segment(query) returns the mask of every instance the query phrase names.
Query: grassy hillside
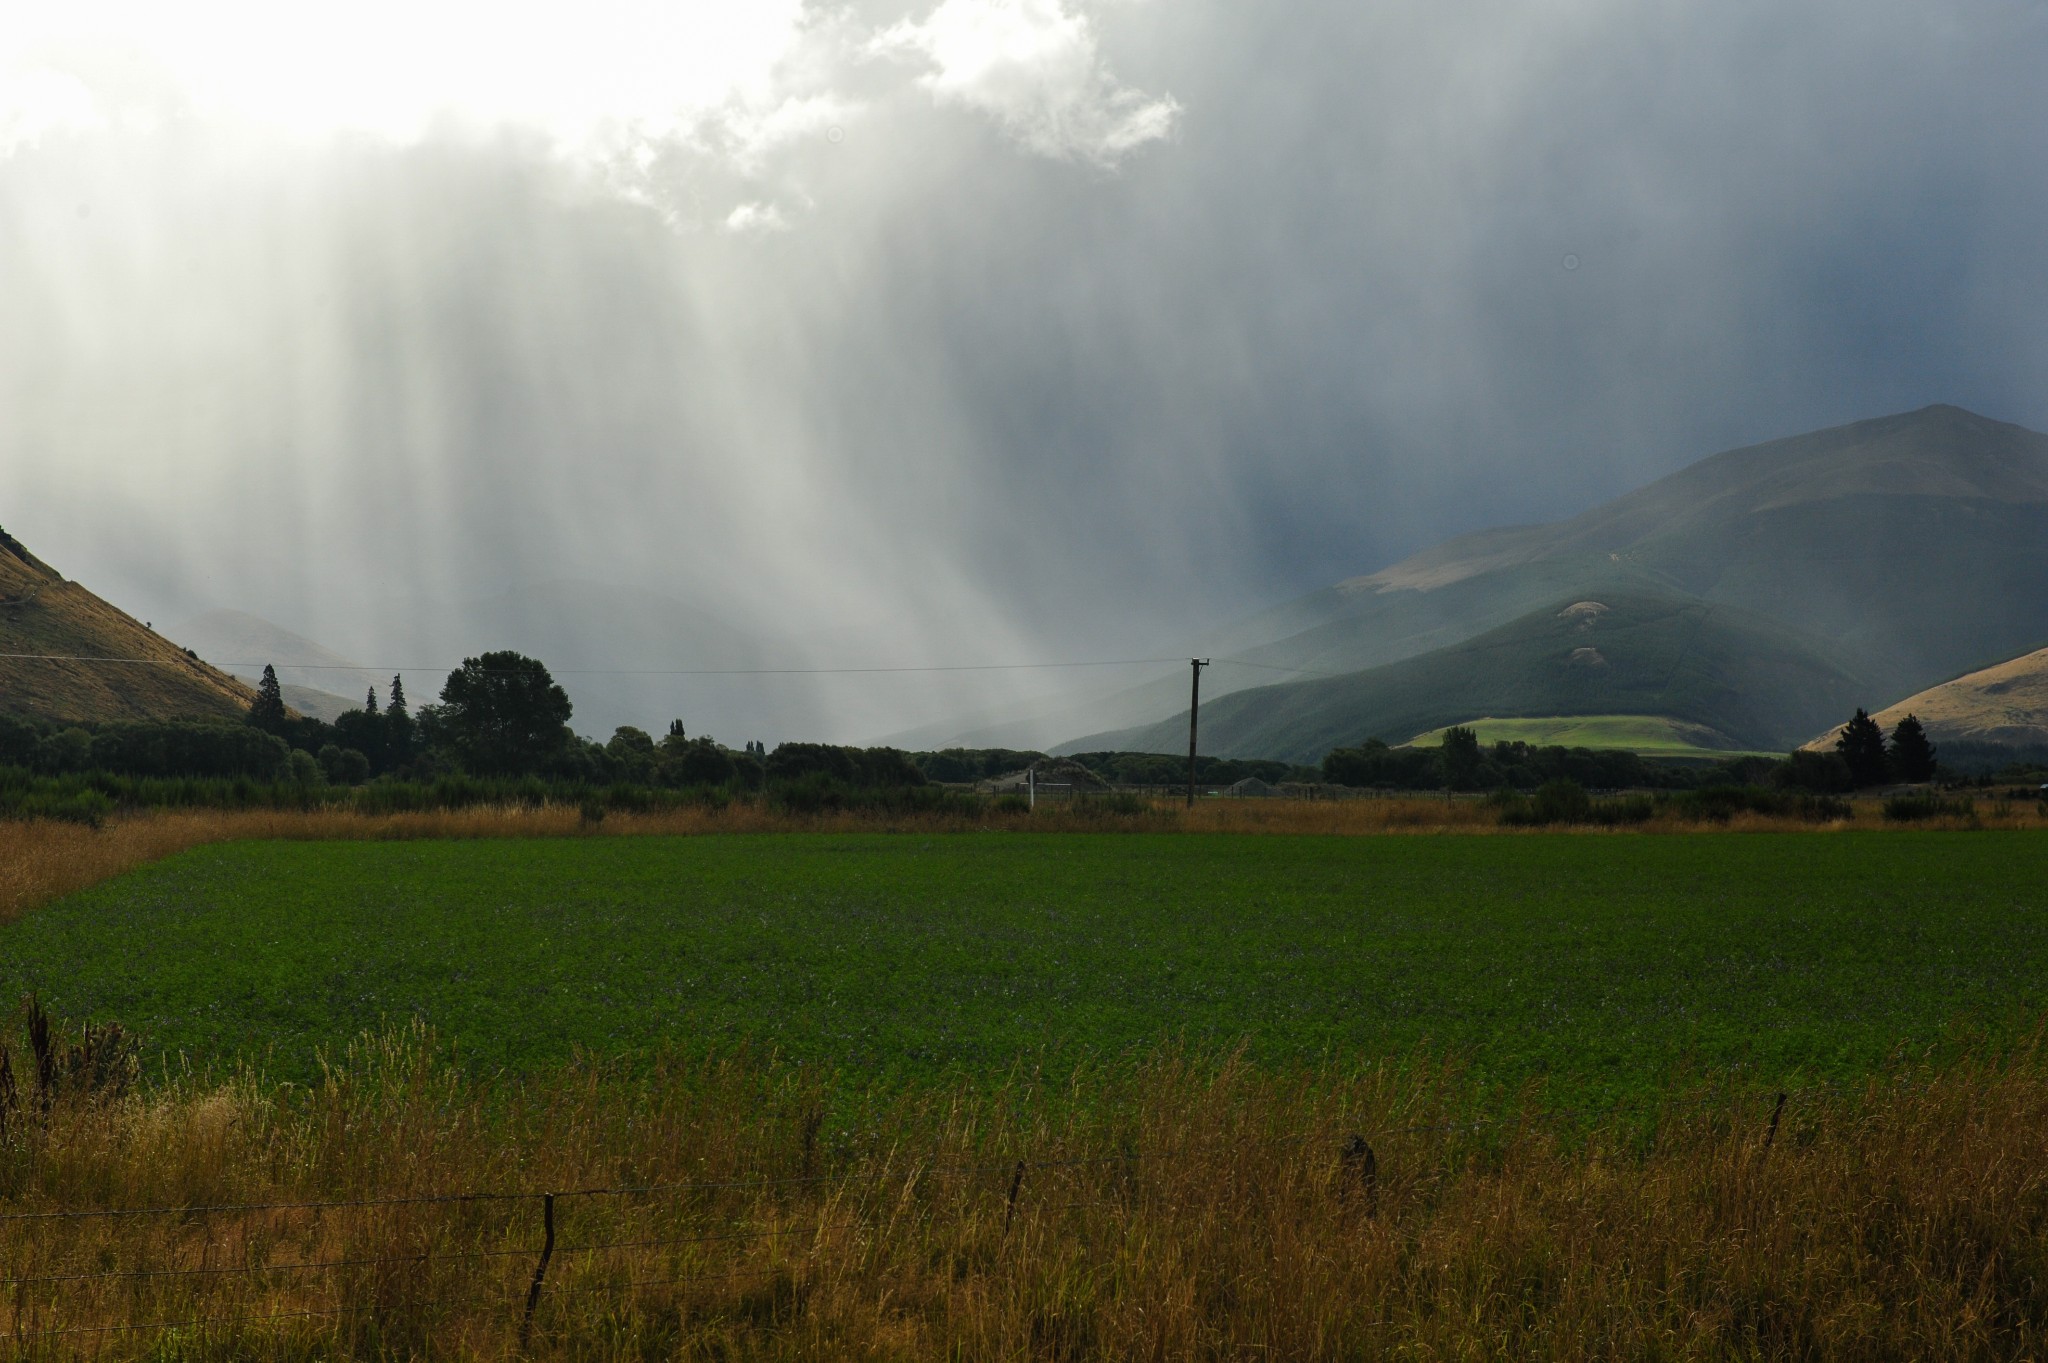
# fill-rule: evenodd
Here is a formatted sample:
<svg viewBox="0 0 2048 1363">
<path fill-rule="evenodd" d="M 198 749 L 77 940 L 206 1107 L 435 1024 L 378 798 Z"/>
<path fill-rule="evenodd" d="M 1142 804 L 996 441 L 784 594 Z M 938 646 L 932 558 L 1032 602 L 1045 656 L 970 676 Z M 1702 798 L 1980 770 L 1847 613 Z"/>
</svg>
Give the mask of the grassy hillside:
<svg viewBox="0 0 2048 1363">
<path fill-rule="evenodd" d="M 1659 716 L 1633 715 L 1585 715 L 1505 719 L 1489 717 L 1468 721 L 1482 743 L 1521 742 L 1536 747 L 1556 746 L 1632 752 L 1649 757 L 1722 759 L 1749 754 L 1735 748 L 1725 736 L 1705 727 Z M 1406 746 L 1427 747 L 1440 745 L 1447 725 L 1413 737 Z"/>
<path fill-rule="evenodd" d="M 45 719 L 88 722 L 149 719 L 228 719 L 243 716 L 254 697 L 248 686 L 186 654 L 182 649 L 35 558 L 18 541 L 0 531 L 0 654 L 122 659 L 119 663 L 56 661 L 0 656 L 0 711 Z"/>
<path fill-rule="evenodd" d="M 1873 715 L 1888 730 L 1909 713 L 1918 717 L 1936 742 L 1977 743 L 2019 748 L 2048 748 L 2048 649 L 2042 649 L 1913 695 Z M 1804 746 L 1814 750 L 1831 749 L 1840 733 L 1840 725 Z"/>
<path fill-rule="evenodd" d="M 1202 750 L 1220 756 L 1257 756 L 1312 763 L 1332 748 L 1375 736 L 1394 741 L 1480 716 L 1656 715 L 1703 727 L 1725 737 L 1731 747 L 1783 751 L 1854 706 L 1860 688 L 1834 661 L 1777 624 L 1750 613 L 1673 596 L 1641 594 L 1554 604 L 1473 640 L 1406 661 L 1357 673 L 1237 692 L 1202 708 Z M 1185 712 L 1147 728 L 1077 740 L 1069 750 L 1184 751 L 1187 720 Z"/>
</svg>

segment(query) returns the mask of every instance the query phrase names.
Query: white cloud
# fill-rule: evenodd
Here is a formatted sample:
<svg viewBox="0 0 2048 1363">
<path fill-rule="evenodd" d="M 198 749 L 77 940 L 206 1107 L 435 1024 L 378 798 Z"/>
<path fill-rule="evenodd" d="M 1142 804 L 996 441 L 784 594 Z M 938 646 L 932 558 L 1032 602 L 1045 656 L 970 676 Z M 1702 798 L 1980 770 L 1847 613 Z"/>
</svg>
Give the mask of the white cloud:
<svg viewBox="0 0 2048 1363">
<path fill-rule="evenodd" d="M 724 224 L 727 231 L 737 234 L 786 231 L 791 226 L 780 208 L 771 203 L 750 202 L 739 205 L 727 217 Z"/>
<path fill-rule="evenodd" d="M 25 147 L 35 145 L 52 132 L 85 130 L 99 125 L 103 119 L 96 100 L 81 81 L 67 73 L 42 69 L 28 69 L 9 72 L 0 67 L 0 158 Z"/>
<path fill-rule="evenodd" d="M 1170 96 L 1151 97 L 1119 84 L 1102 59 L 1095 30 L 1085 15 L 1068 10 L 1063 0 L 944 0 L 924 21 L 901 21 L 878 35 L 870 47 L 875 53 L 921 60 L 931 68 L 919 81 L 937 103 L 964 106 L 995 118 L 1025 146 L 1041 155 L 1111 164 L 1135 148 L 1170 134 L 1180 109 Z"/>
<path fill-rule="evenodd" d="M 289 133 L 319 135 L 341 130 L 417 138 L 445 118 L 475 125 L 516 125 L 572 143 L 611 123 L 664 118 L 765 94 L 777 64 L 803 39 L 805 0 L 581 0 L 576 4 L 463 0 L 356 0 L 349 4 L 278 4 L 271 0 L 71 0 L 0 0 L 0 71 L 32 61 L 56 68 L 77 61 L 88 85 L 120 68 L 101 97 L 117 102 L 146 86 L 169 87 L 190 109 Z"/>
<path fill-rule="evenodd" d="M 125 138 L 176 125 L 303 142 L 364 135 L 399 143 L 512 133 L 541 145 L 605 190 L 658 210 L 671 224 L 754 232 L 788 227 L 787 206 L 812 203 L 806 149 L 843 141 L 896 86 L 914 80 L 934 101 L 991 116 L 1030 152 L 1105 166 L 1172 131 L 1179 105 L 1122 87 L 1107 71 L 1093 25 L 1066 0 L 941 0 L 922 17 L 878 29 L 833 0 L 436 0 L 356 0 L 348 6 L 251 0 L 66 0 L 0 0 L 0 159 L 39 145 L 55 131 L 96 129 Z M 880 54 L 910 65 L 876 65 Z"/>
</svg>

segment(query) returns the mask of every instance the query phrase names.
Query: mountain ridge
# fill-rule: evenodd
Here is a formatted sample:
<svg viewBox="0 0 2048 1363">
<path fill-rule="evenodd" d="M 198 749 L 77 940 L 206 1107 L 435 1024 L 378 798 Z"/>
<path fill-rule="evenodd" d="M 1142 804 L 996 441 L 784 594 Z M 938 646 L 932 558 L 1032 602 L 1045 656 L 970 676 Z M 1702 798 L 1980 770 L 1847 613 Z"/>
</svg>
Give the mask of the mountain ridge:
<svg viewBox="0 0 2048 1363">
<path fill-rule="evenodd" d="M 1264 665 L 1354 675 L 1456 646 L 1569 597 L 1640 593 L 1674 595 L 1763 617 L 1811 642 L 1852 679 L 1862 703 L 1881 705 L 1978 666 L 2048 642 L 2048 598 L 2032 585 L 2048 577 L 2048 436 L 1946 404 L 1718 453 L 1563 521 L 1473 531 L 1261 613 L 1240 627 L 1239 658 Z M 1172 718 L 1055 743 L 1061 751 L 1185 725 L 1185 703 L 1164 680 L 1149 692 Z M 1263 619 L 1292 631 L 1260 642 L 1244 638 Z"/>
</svg>

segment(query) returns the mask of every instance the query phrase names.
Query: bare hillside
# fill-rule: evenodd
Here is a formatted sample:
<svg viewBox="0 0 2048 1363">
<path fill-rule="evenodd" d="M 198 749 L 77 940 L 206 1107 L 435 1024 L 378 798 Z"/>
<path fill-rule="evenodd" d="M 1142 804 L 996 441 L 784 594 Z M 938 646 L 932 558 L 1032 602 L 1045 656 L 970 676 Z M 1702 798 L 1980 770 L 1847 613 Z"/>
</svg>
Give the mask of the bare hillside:
<svg viewBox="0 0 2048 1363">
<path fill-rule="evenodd" d="M 2048 649 L 2042 649 L 1915 694 L 1873 716 L 1888 730 L 1907 714 L 1916 715 L 1936 742 L 1956 741 L 2018 747 L 2048 746 Z M 1831 749 L 1842 730 L 1838 727 L 1804 746 L 1811 750 Z"/>
<path fill-rule="evenodd" d="M 191 656 L 144 625 L 44 564 L 12 537 L 0 531 L 0 656 L 0 700 L 0 711 L 48 720 L 92 722 L 149 719 L 236 719 L 245 714 L 254 697 L 249 686 Z"/>
</svg>

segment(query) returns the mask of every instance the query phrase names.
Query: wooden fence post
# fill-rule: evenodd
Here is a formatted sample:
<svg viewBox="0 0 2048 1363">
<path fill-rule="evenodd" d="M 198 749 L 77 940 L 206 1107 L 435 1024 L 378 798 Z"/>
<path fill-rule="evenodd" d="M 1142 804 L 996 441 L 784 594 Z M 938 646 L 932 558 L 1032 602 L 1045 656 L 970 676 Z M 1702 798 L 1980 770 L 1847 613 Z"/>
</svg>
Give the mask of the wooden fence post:
<svg viewBox="0 0 2048 1363">
<path fill-rule="evenodd" d="M 1353 1182 L 1357 1185 L 1366 1205 L 1368 1216 L 1376 1213 L 1377 1193 L 1377 1158 L 1374 1150 L 1361 1134 L 1354 1134 L 1346 1143 L 1341 1152 L 1341 1160 L 1343 1176 L 1339 1186 L 1339 1199 L 1347 1199 Z"/>
<path fill-rule="evenodd" d="M 1026 1169 L 1026 1162 L 1021 1159 L 1016 1164 L 1009 1189 L 1003 1235 L 1006 1239 L 1011 1230 Z"/>
<path fill-rule="evenodd" d="M 555 1193 L 544 1194 L 544 1241 L 527 1296 L 520 1334 L 520 1344 L 522 1351 L 527 1347 L 532 1322 L 542 1291 L 546 1272 L 555 1244 Z"/>
<path fill-rule="evenodd" d="M 1781 1092 L 1776 1095 L 1776 1101 L 1770 1120 L 1763 1148 L 1767 1152 L 1773 1145 L 1787 1101 L 1787 1093 Z"/>
</svg>

